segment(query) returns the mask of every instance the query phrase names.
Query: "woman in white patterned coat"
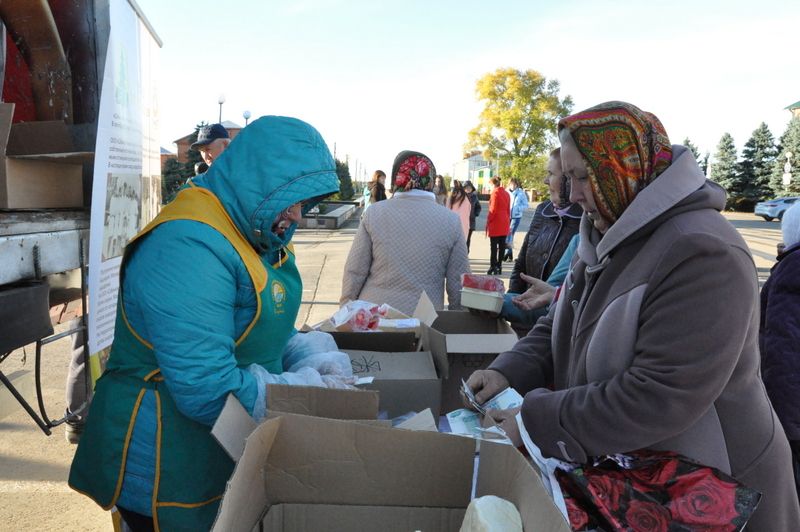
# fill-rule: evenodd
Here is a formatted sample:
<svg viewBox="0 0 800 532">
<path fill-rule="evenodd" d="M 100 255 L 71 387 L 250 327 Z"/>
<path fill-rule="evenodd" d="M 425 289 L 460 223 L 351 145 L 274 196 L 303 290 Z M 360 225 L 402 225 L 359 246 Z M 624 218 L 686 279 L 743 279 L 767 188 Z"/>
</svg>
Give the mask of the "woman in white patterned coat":
<svg viewBox="0 0 800 532">
<path fill-rule="evenodd" d="M 358 299 L 380 304 L 385 303 L 411 316 L 421 295 L 424 290 L 437 310 L 444 309 L 444 295 L 446 290 L 450 309 L 460 309 L 461 274 L 470 271 L 465 239 L 459 218 L 453 211 L 439 207 L 431 190 L 436 171 L 434 165 L 428 157 L 418 152 L 402 151 L 395 159 L 391 175 L 393 195 L 390 199 L 371 206 L 362 220 L 348 256 L 344 271 L 340 303 Z"/>
</svg>

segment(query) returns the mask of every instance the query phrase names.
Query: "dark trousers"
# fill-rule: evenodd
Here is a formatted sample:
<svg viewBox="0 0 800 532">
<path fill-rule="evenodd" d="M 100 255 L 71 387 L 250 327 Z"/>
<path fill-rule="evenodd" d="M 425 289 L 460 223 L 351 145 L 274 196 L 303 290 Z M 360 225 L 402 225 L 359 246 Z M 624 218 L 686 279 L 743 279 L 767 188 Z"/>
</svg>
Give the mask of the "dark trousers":
<svg viewBox="0 0 800 532">
<path fill-rule="evenodd" d="M 471 238 L 474 230 L 472 229 L 471 228 L 468 232 L 467 238 L 466 240 L 466 244 L 468 252 L 469 254 Z"/>
<path fill-rule="evenodd" d="M 502 263 L 502 256 L 505 250 L 505 242 L 507 235 L 503 235 L 497 236 L 490 237 L 490 268 L 500 268 Z"/>
<path fill-rule="evenodd" d="M 152 517 L 136 513 L 121 507 L 117 506 L 117 509 L 120 513 L 124 523 L 123 528 L 123 532 L 127 532 L 128 529 L 132 532 L 154 532 L 154 521 Z"/>
</svg>

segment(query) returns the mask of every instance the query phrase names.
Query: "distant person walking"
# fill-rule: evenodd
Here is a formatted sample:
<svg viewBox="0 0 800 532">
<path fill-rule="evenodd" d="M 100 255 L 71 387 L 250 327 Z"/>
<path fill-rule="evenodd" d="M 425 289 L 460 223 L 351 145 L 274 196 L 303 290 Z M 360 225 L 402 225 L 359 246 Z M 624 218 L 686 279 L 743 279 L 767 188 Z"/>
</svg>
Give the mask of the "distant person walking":
<svg viewBox="0 0 800 532">
<path fill-rule="evenodd" d="M 369 206 L 380 201 L 387 199 L 385 188 L 385 184 L 386 174 L 381 170 L 376 170 L 374 173 L 372 178 L 365 188 L 364 201 L 364 213 Z"/>
<path fill-rule="evenodd" d="M 454 179 L 451 191 L 446 203 L 447 208 L 455 212 L 459 215 L 465 239 L 467 238 L 470 232 L 470 219 L 472 206 L 460 181 Z"/>
<path fill-rule="evenodd" d="M 509 186 L 511 199 L 511 218 L 509 232 L 506 241 L 506 248 L 503 261 L 513 262 L 513 240 L 522 218 L 523 214 L 529 205 L 527 195 L 521 187 L 520 181 L 516 178 L 511 178 Z"/>
<path fill-rule="evenodd" d="M 434 180 L 432 191 L 436 198 L 436 203 L 440 205 L 445 206 L 447 199 L 448 195 L 448 191 L 444 179 L 441 175 L 437 175 Z"/>
<path fill-rule="evenodd" d="M 482 207 L 474 187 L 471 181 L 468 180 L 464 182 L 463 187 L 471 206 L 471 209 L 469 221 L 469 228 L 466 243 L 468 253 L 470 248 L 471 236 L 475 229 L 476 218 L 480 215 Z"/>
<path fill-rule="evenodd" d="M 505 247 L 506 238 L 509 232 L 510 224 L 510 195 L 501 185 L 500 177 L 492 177 L 490 181 L 493 188 L 490 196 L 489 209 L 486 226 L 486 234 L 490 239 L 490 267 L 486 274 L 492 275 L 494 274 L 498 275 L 502 274 L 502 258 Z"/>
</svg>

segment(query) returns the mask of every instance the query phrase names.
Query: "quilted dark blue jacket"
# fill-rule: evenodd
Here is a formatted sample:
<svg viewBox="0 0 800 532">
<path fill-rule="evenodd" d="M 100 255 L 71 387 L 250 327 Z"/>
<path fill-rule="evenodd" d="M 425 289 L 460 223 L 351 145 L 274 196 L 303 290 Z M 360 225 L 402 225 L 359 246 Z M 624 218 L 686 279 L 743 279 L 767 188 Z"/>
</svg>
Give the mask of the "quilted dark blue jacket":
<svg viewBox="0 0 800 532">
<path fill-rule="evenodd" d="M 800 440 L 800 244 L 795 244 L 778 256 L 778 262 L 773 266 L 770 277 L 762 288 L 761 297 L 760 345 L 762 365 L 762 377 L 772 404 L 790 440 Z"/>
</svg>

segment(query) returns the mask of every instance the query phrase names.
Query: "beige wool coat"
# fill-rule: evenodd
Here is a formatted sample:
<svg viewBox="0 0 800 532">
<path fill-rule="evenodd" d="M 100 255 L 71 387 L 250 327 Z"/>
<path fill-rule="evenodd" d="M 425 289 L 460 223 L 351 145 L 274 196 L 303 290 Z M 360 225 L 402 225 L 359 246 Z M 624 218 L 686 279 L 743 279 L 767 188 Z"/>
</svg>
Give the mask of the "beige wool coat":
<svg viewBox="0 0 800 532">
<path fill-rule="evenodd" d="M 571 269 L 551 310 L 514 349 L 499 356 L 490 368 L 501 372 L 524 397 L 521 413 L 526 430 L 546 455 L 583 463 L 588 457 L 645 449 L 670 450 L 723 470 L 764 495 L 746 529 L 761 531 L 800 530 L 800 510 L 793 480 L 789 443 L 768 399 L 760 376 L 758 342 L 759 313 L 757 273 L 748 248 L 734 227 L 717 212 L 725 206 L 725 192 L 704 178 L 690 151 L 673 145 L 673 164 L 637 196 L 601 239 L 585 215 L 581 223 L 581 242 Z"/>
<path fill-rule="evenodd" d="M 413 314 L 422 291 L 426 292 L 437 310 L 444 309 L 444 295 L 446 290 L 450 309 L 460 309 L 461 274 L 470 271 L 465 239 L 458 215 L 436 203 L 433 193 L 417 190 L 394 194 L 390 199 L 372 205 L 365 213 L 351 247 L 344 269 L 340 302 L 359 299 L 379 304 L 386 303 L 408 315 Z"/>
</svg>

